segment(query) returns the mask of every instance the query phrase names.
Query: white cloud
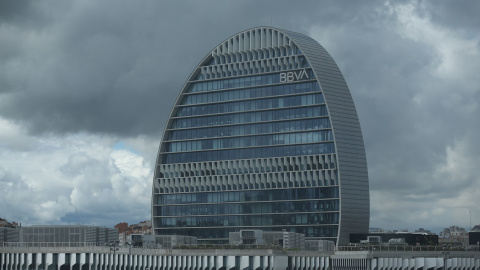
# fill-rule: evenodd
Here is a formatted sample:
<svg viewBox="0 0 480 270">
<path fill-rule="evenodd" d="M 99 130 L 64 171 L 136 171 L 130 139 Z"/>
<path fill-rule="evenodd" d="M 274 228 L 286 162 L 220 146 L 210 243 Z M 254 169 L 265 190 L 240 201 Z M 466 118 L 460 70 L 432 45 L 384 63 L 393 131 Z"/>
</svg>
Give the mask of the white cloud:
<svg viewBox="0 0 480 270">
<path fill-rule="evenodd" d="M 0 176 L 0 188 L 3 196 L 0 205 L 0 211 L 8 220 L 31 224 L 54 224 L 74 222 L 71 216 L 82 215 L 88 215 L 96 217 L 97 223 L 102 222 L 109 225 L 113 225 L 126 219 L 132 222 L 148 219 L 150 214 L 150 205 L 152 170 L 152 162 L 147 160 L 138 154 L 125 150 L 113 150 L 116 139 L 103 136 L 96 136 L 85 134 L 70 135 L 63 137 L 47 135 L 39 137 L 30 136 L 18 125 L 0 118 L 0 122 L 8 132 L 2 134 L 0 138 L 1 153 Z M 10 147 L 15 139 L 28 141 L 30 146 L 28 150 L 19 151 L 17 147 Z"/>
<path fill-rule="evenodd" d="M 151 169 L 145 165 L 150 165 L 148 164 L 144 164 L 144 159 L 141 157 L 129 151 L 125 150 L 116 150 L 111 153 L 111 157 L 113 158 L 115 166 L 118 167 L 122 175 L 126 175 L 139 178 L 144 178 L 148 176 L 151 170 Z"/>
<path fill-rule="evenodd" d="M 25 129 L 20 126 L 15 124 L 0 117 L 0 149 L 4 148 L 4 149 L 8 148 L 22 151 L 29 150 L 32 145 L 30 140 L 25 133 Z"/>
<path fill-rule="evenodd" d="M 408 3 L 394 6 L 395 13 L 398 17 L 398 22 L 396 31 L 405 38 L 427 44 L 431 49 L 436 51 L 439 57 L 436 66 L 432 67 L 428 71 L 435 81 L 421 86 L 425 88 L 418 92 L 413 101 L 420 105 L 432 99 L 431 95 L 442 96 L 444 101 L 442 105 L 454 109 L 459 110 L 467 114 L 478 110 L 478 103 L 476 99 L 472 99 L 473 95 L 479 92 L 478 84 L 472 79 L 477 77 L 480 69 L 480 53 L 477 46 L 480 42 L 480 36 L 476 35 L 470 38 L 466 38 L 462 32 L 454 29 L 449 29 L 435 24 L 429 20 L 428 16 L 421 16 L 417 13 L 419 8 L 418 4 Z M 443 83 L 447 83 L 449 87 L 442 87 Z"/>
</svg>

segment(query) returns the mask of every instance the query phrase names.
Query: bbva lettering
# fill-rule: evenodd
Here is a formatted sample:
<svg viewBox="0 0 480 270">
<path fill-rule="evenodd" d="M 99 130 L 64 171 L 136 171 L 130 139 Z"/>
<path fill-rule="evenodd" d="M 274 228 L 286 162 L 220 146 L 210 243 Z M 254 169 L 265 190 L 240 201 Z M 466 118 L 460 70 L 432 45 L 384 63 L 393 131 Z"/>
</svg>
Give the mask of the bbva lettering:
<svg viewBox="0 0 480 270">
<path fill-rule="evenodd" d="M 308 79 L 309 79 L 308 73 L 307 73 L 305 69 L 303 69 L 303 70 L 280 73 L 280 82 L 288 82 L 300 80 L 305 78 Z"/>
</svg>

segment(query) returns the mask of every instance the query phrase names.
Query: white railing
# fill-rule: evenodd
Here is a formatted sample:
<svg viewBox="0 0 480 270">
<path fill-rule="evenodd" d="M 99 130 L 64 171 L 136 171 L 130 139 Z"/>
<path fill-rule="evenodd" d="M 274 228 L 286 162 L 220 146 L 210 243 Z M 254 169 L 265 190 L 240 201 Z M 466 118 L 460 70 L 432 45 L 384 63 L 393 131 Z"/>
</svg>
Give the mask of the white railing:
<svg viewBox="0 0 480 270">
<path fill-rule="evenodd" d="M 444 246 L 440 245 L 436 246 L 432 245 L 422 246 L 398 245 L 373 244 L 372 244 L 366 244 L 362 245 L 358 245 L 342 246 L 337 247 L 336 251 L 391 251 L 396 252 L 407 251 L 405 252 L 420 251 L 424 252 L 427 251 L 439 252 L 452 251 L 480 251 L 480 247 L 476 246 L 462 247 L 458 246 L 454 247 L 450 246 Z"/>
</svg>

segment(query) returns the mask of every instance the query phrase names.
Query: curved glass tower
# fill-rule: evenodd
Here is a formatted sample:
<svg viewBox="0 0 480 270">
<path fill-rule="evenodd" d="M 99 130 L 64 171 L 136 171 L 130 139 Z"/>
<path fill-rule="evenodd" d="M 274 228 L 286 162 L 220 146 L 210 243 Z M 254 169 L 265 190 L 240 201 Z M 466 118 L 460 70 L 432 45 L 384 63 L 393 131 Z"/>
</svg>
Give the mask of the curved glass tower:
<svg viewBox="0 0 480 270">
<path fill-rule="evenodd" d="M 259 229 L 267 231 L 291 231 L 305 234 L 306 238 L 332 240 L 341 245 L 349 242 L 349 233 L 367 233 L 369 224 L 369 193 L 367 167 L 361 128 L 350 92 L 342 75 L 334 61 L 321 45 L 306 35 L 269 27 L 258 27 L 241 32 L 224 41 L 206 55 L 187 80 L 176 101 L 168 121 L 159 150 L 153 183 L 152 210 L 152 222 L 155 235 L 168 235 L 172 234 L 197 236 L 200 241 L 217 242 L 228 241 L 228 233 L 244 229 Z"/>
</svg>

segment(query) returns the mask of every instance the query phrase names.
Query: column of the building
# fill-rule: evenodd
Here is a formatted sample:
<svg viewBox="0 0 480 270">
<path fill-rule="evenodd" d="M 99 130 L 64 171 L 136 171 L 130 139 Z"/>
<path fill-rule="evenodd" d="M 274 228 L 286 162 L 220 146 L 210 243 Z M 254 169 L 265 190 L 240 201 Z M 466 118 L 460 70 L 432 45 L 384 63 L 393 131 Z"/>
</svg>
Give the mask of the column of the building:
<svg viewBox="0 0 480 270">
<path fill-rule="evenodd" d="M 226 269 L 229 270 L 232 268 L 234 268 L 236 265 L 236 260 L 235 256 L 227 256 L 227 262 Z"/>
<path fill-rule="evenodd" d="M 7 253 L 7 257 L 5 263 L 5 269 L 7 270 L 11 270 L 12 268 L 12 264 L 13 258 L 12 260 L 13 254 L 11 253 Z"/>
<path fill-rule="evenodd" d="M 223 267 L 224 267 L 223 262 L 223 256 L 218 255 L 216 258 L 216 266 L 214 270 L 218 270 Z"/>
<path fill-rule="evenodd" d="M 73 269 L 74 265 L 78 263 L 77 262 L 76 253 L 71 253 L 70 256 L 70 262 L 65 262 L 69 265 L 68 269 Z M 59 266 L 60 268 L 60 264 L 59 262 Z M 79 270 L 81 270 L 80 268 Z"/>
<path fill-rule="evenodd" d="M 132 254 L 131 256 L 130 265 L 130 269 L 133 270 L 137 270 L 137 255 Z"/>
<path fill-rule="evenodd" d="M 174 270 L 174 261 L 175 257 L 173 256 L 168 256 L 167 259 L 168 264 L 167 266 L 167 270 Z"/>
<path fill-rule="evenodd" d="M 87 269 L 92 270 L 97 270 L 98 258 L 97 254 L 95 253 L 90 253 L 89 258 L 89 268 Z"/>
<path fill-rule="evenodd" d="M 151 269 L 149 270 L 159 270 L 158 268 L 158 264 L 159 256 L 157 255 L 152 255 L 151 258 Z"/>
<path fill-rule="evenodd" d="M 12 253 L 8 253 L 8 255 L 6 263 L 7 263 L 6 266 L 6 270 L 11 270 L 15 268 L 13 268 L 14 260 L 14 254 Z"/>
<path fill-rule="evenodd" d="M 20 270 L 28 270 L 29 261 L 28 260 L 28 255 L 32 253 L 21 253 L 20 262 Z"/>
<path fill-rule="evenodd" d="M 243 269 L 248 267 L 250 266 L 249 263 L 249 256 L 240 256 L 240 265 L 239 269 Z"/>
<path fill-rule="evenodd" d="M 197 256 L 193 255 L 194 256 L 190 256 L 190 268 L 193 270 L 197 269 L 198 265 L 197 267 Z"/>
<path fill-rule="evenodd" d="M 317 256 L 316 256 L 312 258 L 312 263 L 311 261 L 312 266 L 311 269 L 314 270 L 318 270 L 322 269 L 320 267 L 320 261 L 321 257 Z"/>
<path fill-rule="evenodd" d="M 188 260 L 187 256 L 186 256 L 182 256 L 181 260 L 181 264 L 178 269 L 184 270 L 188 270 L 189 269 L 187 268 L 192 266 L 187 263 L 187 258 Z M 188 256 L 188 257 L 192 257 L 190 256 Z M 195 257 L 197 257 L 196 255 Z"/>
<path fill-rule="evenodd" d="M 182 269 L 189 270 L 194 270 L 194 268 L 193 268 L 191 263 L 192 259 L 193 256 L 187 256 L 186 255 L 184 263 L 185 261 L 184 268 Z M 200 259 L 200 260 L 202 267 L 206 267 L 205 266 L 202 262 L 202 259 Z M 201 269 L 200 267 L 199 269 Z"/>
<path fill-rule="evenodd" d="M 140 255 L 141 265 L 142 266 L 138 269 L 141 270 L 146 270 L 147 266 L 147 255 Z"/>
<path fill-rule="evenodd" d="M 301 258 L 300 256 L 300 261 L 301 269 L 305 269 L 306 265 L 305 257 L 303 255 Z"/>
<path fill-rule="evenodd" d="M 196 256 L 192 256 L 187 256 L 184 261 L 184 265 L 188 266 L 183 269 L 187 270 L 191 269 L 193 270 L 198 269 L 196 264 L 197 262 Z"/>
<path fill-rule="evenodd" d="M 172 269 L 180 270 L 182 268 L 180 268 L 182 263 L 181 256 L 180 256 L 174 255 L 176 256 L 172 256 L 172 260 L 173 264 L 172 265 Z"/>
<path fill-rule="evenodd" d="M 66 254 L 64 253 L 59 253 L 58 256 L 57 270 L 61 270 L 60 269 L 63 264 L 65 264 L 65 262 Z"/>
<path fill-rule="evenodd" d="M 49 266 L 53 264 L 53 253 L 46 253 L 45 260 L 45 270 L 46 270 L 50 267 Z"/>
<path fill-rule="evenodd" d="M 209 266 L 208 270 L 210 270 L 214 268 L 215 266 L 215 256 L 209 256 Z"/>
<path fill-rule="evenodd" d="M 156 265 L 155 261 L 158 256 L 156 255 L 147 255 L 146 258 L 146 267 L 145 269 L 151 270 L 155 270 Z"/>
<path fill-rule="evenodd" d="M 291 262 L 292 266 L 291 264 L 292 270 L 300 269 L 299 268 L 299 263 L 300 265 L 299 257 L 295 256 L 291 257 Z M 265 270 L 266 266 L 264 263 L 264 268 Z"/>
<path fill-rule="evenodd" d="M 12 253 L 6 253 L 5 256 L 6 256 L 5 259 L 5 268 L 6 270 L 10 270 L 11 268 L 10 262 L 11 262 Z"/>
<path fill-rule="evenodd" d="M 202 256 L 203 265 L 203 269 L 201 270 L 209 270 L 211 269 L 207 268 L 209 264 L 209 256 Z"/>
<path fill-rule="evenodd" d="M 79 270 L 83 270 L 83 267 L 86 263 L 86 253 L 80 253 L 79 269 Z"/>
<path fill-rule="evenodd" d="M 8 255 L 8 253 L 0 253 L 0 268 L 1 270 L 6 269 L 6 259 Z"/>
<path fill-rule="evenodd" d="M 39 265 L 41 264 L 42 260 L 42 254 L 40 253 L 35 253 L 37 254 L 32 254 L 32 257 L 35 256 L 35 265 L 32 265 L 33 270 L 37 270 Z"/>
<path fill-rule="evenodd" d="M 161 256 L 155 255 L 153 256 L 152 257 L 152 269 L 150 270 L 161 270 L 159 266 L 159 264 Z"/>
<path fill-rule="evenodd" d="M 162 270 L 168 270 L 168 260 L 167 262 L 168 256 L 162 256 Z"/>
<path fill-rule="evenodd" d="M 143 255 L 136 255 L 137 259 L 136 268 L 138 270 L 143 270 Z"/>
<path fill-rule="evenodd" d="M 26 262 L 25 258 L 27 254 L 25 253 L 20 253 L 20 267 L 19 269 L 21 270 L 26 269 L 27 265 L 26 264 L 25 266 Z"/>
<path fill-rule="evenodd" d="M 307 268 L 305 269 L 312 270 L 316 270 L 316 260 L 314 259 L 318 258 L 317 256 L 311 257 L 313 256 L 309 256 L 308 258 L 307 256 Z"/>
<path fill-rule="evenodd" d="M 154 268 L 156 267 L 153 265 L 154 259 L 152 258 L 157 257 L 153 255 L 149 255 L 147 256 L 146 257 L 146 265 L 148 268 L 148 270 L 155 270 Z"/>
<path fill-rule="evenodd" d="M 13 270 L 14 269 L 19 269 L 19 266 L 21 266 L 20 263 L 20 256 L 21 258 L 20 254 L 22 253 L 16 253 L 14 254 L 15 262 Z"/>
<path fill-rule="evenodd" d="M 32 260 L 32 256 L 33 254 L 29 252 L 26 256 L 26 262 L 25 269 L 28 270 L 32 269 L 34 267 L 32 266 L 31 266 L 33 262 Z M 0 268 L 1 270 L 1 265 Z"/>
<path fill-rule="evenodd" d="M 421 268 L 423 269 L 425 261 L 424 262 L 424 258 L 419 257 L 415 257 L 417 258 L 414 258 L 415 267 L 416 269 Z"/>
<path fill-rule="evenodd" d="M 124 264 L 125 258 L 125 254 L 118 254 L 118 258 L 117 256 L 118 262 L 117 261 L 118 269 L 120 270 L 125 270 L 125 266 Z"/>
<path fill-rule="evenodd" d="M 409 265 L 409 261 L 411 261 L 407 258 L 403 258 L 405 259 L 402 259 L 402 265 L 401 263 L 402 268 L 408 267 Z"/>
<path fill-rule="evenodd" d="M 100 255 L 99 253 L 99 264 L 98 269 L 104 269 L 108 270 L 108 267 L 106 254 L 101 253 Z"/>
<path fill-rule="evenodd" d="M 107 253 L 109 254 L 104 254 L 105 258 L 105 269 L 108 270 L 114 270 L 113 265 L 113 254 Z"/>
<path fill-rule="evenodd" d="M 124 270 L 130 270 L 134 269 L 132 267 L 132 261 L 133 259 L 132 254 L 128 253 L 130 254 L 125 254 L 124 257 L 125 257 L 124 260 L 123 265 L 124 263 Z"/>
</svg>

